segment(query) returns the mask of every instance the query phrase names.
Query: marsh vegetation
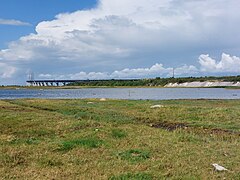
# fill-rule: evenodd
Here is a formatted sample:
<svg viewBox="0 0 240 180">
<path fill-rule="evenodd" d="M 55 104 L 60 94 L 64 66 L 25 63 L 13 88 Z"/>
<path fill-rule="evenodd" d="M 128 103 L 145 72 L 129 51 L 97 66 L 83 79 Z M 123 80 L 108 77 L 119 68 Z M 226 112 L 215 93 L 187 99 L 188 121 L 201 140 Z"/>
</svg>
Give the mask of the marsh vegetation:
<svg viewBox="0 0 240 180">
<path fill-rule="evenodd" d="M 109 100 L 103 102 L 97 99 L 75 100 L 37 100 L 28 99 L 24 100 L 0 100 L 0 179 L 118 179 L 220 179 L 240 179 L 240 152 L 240 100 L 179 100 L 157 101 Z M 231 171 L 219 172 L 213 170 L 212 163 L 219 163 Z M 152 110 L 150 106 L 159 104 L 164 106 Z"/>
</svg>

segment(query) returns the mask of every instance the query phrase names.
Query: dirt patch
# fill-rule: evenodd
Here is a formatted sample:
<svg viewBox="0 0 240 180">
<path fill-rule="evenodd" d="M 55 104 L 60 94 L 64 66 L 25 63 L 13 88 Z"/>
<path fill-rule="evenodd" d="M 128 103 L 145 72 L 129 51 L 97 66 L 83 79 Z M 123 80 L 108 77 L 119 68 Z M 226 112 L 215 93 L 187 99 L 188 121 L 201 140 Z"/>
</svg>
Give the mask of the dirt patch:
<svg viewBox="0 0 240 180">
<path fill-rule="evenodd" d="M 18 102 L 10 101 L 4 101 L 13 105 L 14 105 L 16 106 L 11 108 L 13 109 L 15 108 L 20 109 L 21 107 L 21 110 L 25 110 L 27 109 L 31 111 L 35 111 L 32 109 L 39 110 L 54 112 L 58 110 L 54 109 L 52 109 L 45 107 L 40 107 L 28 104 L 16 103 Z M 9 109 L 9 107 L 5 107 L 5 109 Z"/>
<path fill-rule="evenodd" d="M 238 132 L 230 130 L 225 129 L 221 129 L 213 128 L 215 129 L 207 128 L 203 128 L 191 127 L 186 123 L 175 123 L 165 122 L 161 122 L 163 123 L 154 124 L 150 124 L 151 127 L 156 128 L 164 129 L 168 131 L 173 131 L 179 129 L 183 129 L 187 131 L 193 131 L 193 130 L 197 132 L 199 129 L 202 132 L 209 134 L 217 134 L 219 135 L 224 134 L 235 135 L 240 136 L 240 132 Z"/>
<path fill-rule="evenodd" d="M 179 129 L 184 129 L 188 128 L 188 125 L 185 123 L 176 123 L 162 122 L 163 123 L 153 124 L 149 125 L 154 128 L 158 128 L 167 130 L 168 131 L 173 131 Z"/>
</svg>

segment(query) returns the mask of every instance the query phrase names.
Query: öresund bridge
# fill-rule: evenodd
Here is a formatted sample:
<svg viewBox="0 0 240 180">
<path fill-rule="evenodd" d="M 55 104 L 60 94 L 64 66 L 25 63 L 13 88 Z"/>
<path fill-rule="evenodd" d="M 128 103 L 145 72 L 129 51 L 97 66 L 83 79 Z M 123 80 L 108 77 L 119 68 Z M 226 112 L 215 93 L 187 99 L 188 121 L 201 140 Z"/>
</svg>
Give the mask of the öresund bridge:
<svg viewBox="0 0 240 180">
<path fill-rule="evenodd" d="M 116 81 L 137 81 L 137 79 L 108 79 L 104 80 L 30 80 L 26 81 L 28 85 L 33 86 L 64 86 L 71 83 L 83 83 L 94 82 L 111 81 L 115 80 Z"/>
<path fill-rule="evenodd" d="M 70 83 L 83 82 L 86 80 L 29 80 L 27 81 L 26 81 L 28 85 L 33 86 L 64 86 Z"/>
</svg>

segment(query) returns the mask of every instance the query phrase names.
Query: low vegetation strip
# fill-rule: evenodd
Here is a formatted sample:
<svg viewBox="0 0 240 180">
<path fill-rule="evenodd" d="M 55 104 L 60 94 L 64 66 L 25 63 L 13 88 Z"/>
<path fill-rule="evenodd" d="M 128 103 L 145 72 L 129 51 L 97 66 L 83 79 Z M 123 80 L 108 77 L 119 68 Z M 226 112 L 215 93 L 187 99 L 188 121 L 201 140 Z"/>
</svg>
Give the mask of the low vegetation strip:
<svg viewBox="0 0 240 180">
<path fill-rule="evenodd" d="M 95 99 L 89 100 L 10 100 L 0 101 L 0 179 L 121 179 L 222 179 L 240 179 L 239 165 L 240 159 L 240 100 L 179 100 L 157 101 L 111 100 L 102 101 Z M 215 163 L 222 165 L 230 170 L 225 172 L 217 172 L 211 165 Z M 162 105 L 157 108 L 150 107 L 157 104 Z"/>
<path fill-rule="evenodd" d="M 163 87 L 169 84 L 178 84 L 195 82 L 199 82 L 199 84 L 203 83 L 204 82 L 222 82 L 223 85 L 219 84 L 215 86 L 218 86 L 225 87 L 225 83 L 223 82 L 230 82 L 235 83 L 240 82 L 240 76 L 230 76 L 218 77 L 210 76 L 206 76 L 204 77 L 186 77 L 168 78 L 164 78 L 156 77 L 158 78 L 140 79 L 132 79 L 120 80 L 116 79 L 108 80 L 102 80 L 96 81 L 98 80 L 91 81 L 77 82 L 68 84 L 68 86 L 107 86 L 105 87 L 112 86 L 161 86 Z M 228 85 L 226 85 L 226 86 L 230 86 Z"/>
</svg>

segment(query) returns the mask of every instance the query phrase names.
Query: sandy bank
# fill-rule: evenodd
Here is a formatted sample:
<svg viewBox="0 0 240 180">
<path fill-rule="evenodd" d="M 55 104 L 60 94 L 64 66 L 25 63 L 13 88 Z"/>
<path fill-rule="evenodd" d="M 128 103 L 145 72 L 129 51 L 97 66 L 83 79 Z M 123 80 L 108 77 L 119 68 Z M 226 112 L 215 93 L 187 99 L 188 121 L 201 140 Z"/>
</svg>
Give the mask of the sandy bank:
<svg viewBox="0 0 240 180">
<path fill-rule="evenodd" d="M 201 82 L 195 81 L 197 82 L 193 82 L 179 83 L 170 83 L 165 86 L 166 87 L 237 87 L 239 86 L 240 88 L 240 82 L 218 82 L 220 81 L 212 82 L 207 81 L 205 82 Z"/>
</svg>

